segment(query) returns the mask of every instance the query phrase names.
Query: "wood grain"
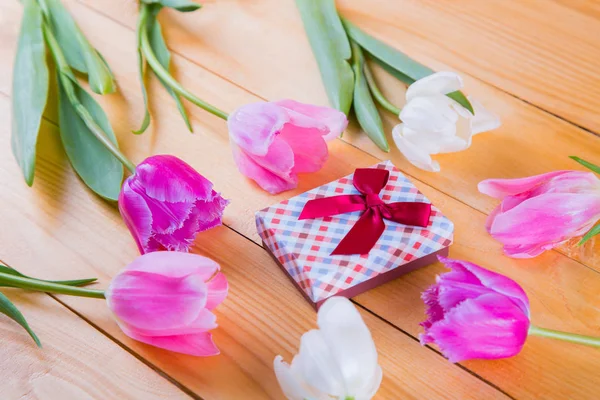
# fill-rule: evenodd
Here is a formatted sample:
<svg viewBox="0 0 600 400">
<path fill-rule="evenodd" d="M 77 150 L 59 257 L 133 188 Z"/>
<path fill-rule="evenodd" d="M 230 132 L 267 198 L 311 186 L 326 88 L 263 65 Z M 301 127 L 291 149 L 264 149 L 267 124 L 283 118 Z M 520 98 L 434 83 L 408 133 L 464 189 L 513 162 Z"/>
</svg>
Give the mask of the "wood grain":
<svg viewBox="0 0 600 400">
<path fill-rule="evenodd" d="M 314 325 L 314 313 L 261 248 L 226 227 L 199 235 L 195 251 L 219 260 L 232 284 L 232 294 L 218 311 L 220 327 L 214 335 L 224 355 L 206 360 L 170 354 L 124 338 L 101 303 L 62 299 L 113 337 L 205 398 L 281 398 L 270 365 L 275 354 L 283 354 L 288 360 L 296 350 L 301 333 Z M 502 393 L 477 378 L 477 374 L 515 398 L 595 398 L 599 363 L 592 350 L 531 337 L 522 354 L 512 359 L 495 362 L 476 361 L 464 364 L 475 376 L 416 343 L 417 324 L 424 316 L 419 294 L 444 268 L 434 265 L 357 297 L 357 302 L 413 336 L 408 336 L 371 314 L 363 312 L 378 345 L 386 378 L 378 398 L 474 398 L 503 397 Z M 44 124 L 35 187 L 26 188 L 9 153 L 7 98 L 0 98 L 0 120 L 7 122 L 0 129 L 0 179 L 6 186 L 0 194 L 0 224 L 12 227 L 11 233 L 0 229 L 0 255 L 27 273 L 58 278 L 97 275 L 105 282 L 136 255 L 135 247 L 115 209 L 86 190 L 70 170 L 58 148 L 56 130 L 51 124 Z M 302 177 L 298 190 L 270 197 L 240 175 L 231 160 L 225 123 L 197 109 L 190 108 L 196 135 L 189 136 L 168 95 L 153 80 L 150 88 L 155 118 L 150 130 L 140 138 L 128 132 L 142 120 L 142 102 L 138 84 L 132 32 L 72 1 L 69 6 L 90 39 L 106 56 L 117 76 L 121 94 L 101 98 L 102 105 L 108 110 L 124 150 L 136 161 L 152 153 L 175 153 L 210 178 L 232 203 L 226 211 L 225 224 L 256 241 L 253 211 L 348 173 L 357 167 L 373 165 L 377 159 L 339 140 L 330 145 L 331 159 L 323 171 Z M 521 283 L 531 297 L 533 321 L 543 327 L 600 335 L 599 304 L 596 294 L 600 285 L 598 272 L 554 251 L 532 260 L 512 260 L 502 256 L 500 246 L 483 231 L 484 214 L 470 206 L 487 211 L 493 204 L 473 190 L 475 169 L 454 170 L 454 162 L 446 168 L 438 182 L 394 159 L 404 170 L 420 179 L 414 183 L 457 224 L 457 231 L 452 256 L 470 260 L 502 272 Z M 227 111 L 258 98 L 182 57 L 175 57 L 175 72 L 185 86 Z M 540 139 L 542 128 L 555 129 L 561 146 L 572 146 L 585 152 L 595 148 L 590 135 L 533 108 L 531 114 L 510 117 L 533 120 Z M 0 59 L 12 59 L 20 7 L 11 3 L 0 6 L 5 23 L 0 25 Z M 295 81 L 298 87 L 316 100 L 325 98 L 308 48 L 301 44 L 298 51 L 310 68 Z M 536 149 L 528 137 L 513 137 L 502 146 L 490 146 L 486 157 L 471 149 L 469 154 L 485 159 L 526 143 L 526 148 Z M 217 37 L 227 28 L 214 25 L 181 39 L 201 51 L 210 29 Z M 282 21 L 287 22 L 286 41 L 301 43 L 301 28 L 286 20 L 288 7 L 282 5 Z M 259 2 L 237 8 L 232 18 L 242 14 L 263 19 Z M 11 65 L 1 62 L 0 90 L 9 96 Z M 519 168 L 534 169 L 533 162 L 496 166 L 508 174 L 518 174 Z M 551 169 L 563 161 L 552 152 L 558 149 L 548 144 L 549 153 L 543 161 Z M 493 101 L 503 94 L 472 80 Z M 237 65 L 242 71 L 246 64 L 241 48 L 238 53 L 223 50 L 223 54 L 240 54 Z M 234 70 L 229 63 L 220 58 L 220 72 Z M 238 19 L 239 27 L 260 28 L 243 19 Z M 263 36 L 269 37 L 271 26 L 262 24 Z M 101 3 L 103 9 L 115 3 L 107 0 Z M 265 50 L 260 43 L 254 43 L 257 52 Z M 524 106 L 510 105 L 511 113 Z M 280 85 L 287 81 L 285 73 L 281 77 Z M 130 5 L 122 4 L 121 14 Z"/>
<path fill-rule="evenodd" d="M 315 313 L 265 252 L 259 246 L 227 228 L 221 227 L 200 236 L 196 252 L 209 256 L 221 264 L 231 284 L 231 293 L 227 300 L 217 311 L 219 327 L 215 332 L 215 340 L 223 353 L 217 358 L 197 358 L 171 353 L 133 341 L 121 333 L 102 301 L 82 301 L 78 298 L 60 297 L 65 302 L 114 338 L 205 399 L 277 398 L 281 395 L 272 370 L 272 361 L 278 353 L 289 359 L 297 350 L 301 334 L 314 326 Z M 4 206 L 0 212 L 2 226 L 15 226 L 10 232 L 0 231 L 1 254 L 9 263 L 20 259 L 22 272 L 40 277 L 49 276 L 59 279 L 66 276 L 98 276 L 103 286 L 127 263 L 136 256 L 137 251 L 115 208 L 92 196 L 63 161 L 64 155 L 60 149 L 55 126 L 45 123 L 40 142 L 39 166 L 34 189 L 29 189 L 17 179 L 8 179 L 19 171 L 9 155 L 7 146 L 8 128 L 2 127 L 0 148 L 4 149 L 0 162 L 1 181 L 14 181 L 0 195 L 0 200 Z M 449 363 L 436 353 L 419 345 L 415 340 L 373 315 L 363 312 L 366 321 L 374 335 L 386 375 L 379 398 L 433 398 L 442 396 L 449 387 L 461 398 L 506 398 L 503 394 L 467 372 Z M 6 97 L 0 97 L 0 118 L 8 122 L 8 102 Z M 432 384 L 423 378 L 433 369 L 436 373 L 436 382 Z M 85 341 L 85 331 L 79 336 Z M 238 251 L 224 251 L 233 248 Z"/>
<path fill-rule="evenodd" d="M 292 1 L 264 0 L 253 2 L 231 0 L 208 2 L 202 10 L 191 14 L 164 11 L 161 15 L 169 46 L 177 53 L 261 97 L 272 100 L 290 98 L 320 104 L 328 104 L 316 63 L 305 35 L 299 15 Z M 600 143 L 598 137 L 512 96 L 469 75 L 461 64 L 459 71 L 464 78 L 467 93 L 474 96 L 501 117 L 503 124 L 499 129 L 476 137 L 471 148 L 464 152 L 435 156 L 440 162 L 443 170 L 439 173 L 430 173 L 416 168 L 409 164 L 393 145 L 390 153 L 381 152 L 359 129 L 350 129 L 343 139 L 381 159 L 391 159 L 401 169 L 444 192 L 488 214 L 497 204 L 496 200 L 480 194 L 477 190 L 477 183 L 486 178 L 514 178 L 539 174 L 553 170 L 568 169 L 584 169 L 567 157 L 573 154 L 599 163 Z M 437 51 L 427 51 L 430 40 L 406 35 L 387 25 L 386 21 L 406 17 L 401 7 L 391 6 L 392 2 L 375 1 L 373 11 L 386 4 L 378 15 L 386 15 L 385 21 L 374 21 L 361 15 L 348 15 L 374 34 L 436 70 L 455 70 Z M 79 0 L 88 6 L 133 29 L 136 16 L 135 6 L 117 0 L 100 1 Z M 577 240 L 562 249 L 564 253 L 600 270 L 600 242 L 589 243 L 584 250 L 576 247 Z M 404 103 L 405 86 L 384 74 L 378 74 L 384 92 L 399 105 Z M 392 144 L 391 129 L 398 121 L 396 117 L 384 112 L 384 127 Z M 190 81 L 187 87 L 194 88 L 194 82 Z M 186 67 L 179 73 L 188 74 Z M 372 7 L 362 7 L 363 12 Z M 594 92 L 600 93 L 596 84 Z"/>
<path fill-rule="evenodd" d="M 189 399 L 190 397 L 141 362 L 51 297 L 44 294 L 19 292 L 13 289 L 2 290 L 18 306 L 42 342 L 43 348 L 37 348 L 31 339 L 23 329 L 3 315 L 0 315 L 0 334 L 2 341 L 0 348 L 1 398 L 7 400 L 20 399 L 24 400 L 43 399 L 79 400 L 90 399 Z M 98 302 L 91 299 L 78 299 L 79 302 Z"/>
</svg>

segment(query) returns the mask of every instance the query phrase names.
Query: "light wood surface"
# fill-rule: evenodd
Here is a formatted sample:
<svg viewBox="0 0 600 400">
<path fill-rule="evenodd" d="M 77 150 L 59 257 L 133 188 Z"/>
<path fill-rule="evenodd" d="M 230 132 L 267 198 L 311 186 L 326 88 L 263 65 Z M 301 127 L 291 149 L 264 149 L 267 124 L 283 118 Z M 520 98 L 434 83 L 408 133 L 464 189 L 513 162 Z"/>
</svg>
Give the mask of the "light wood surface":
<svg viewBox="0 0 600 400">
<path fill-rule="evenodd" d="M 478 193 L 475 185 L 486 177 L 518 177 L 559 169 L 581 169 L 566 157 L 574 154 L 598 163 L 600 154 L 599 85 L 595 80 L 599 42 L 590 32 L 598 27 L 592 2 L 516 2 L 348 0 L 338 2 L 342 13 L 378 37 L 437 70 L 452 69 L 464 75 L 466 90 L 503 118 L 502 128 L 476 137 L 469 151 L 439 157 L 443 170 L 436 175 L 413 168 L 397 151 L 382 153 L 352 124 L 344 138 L 330 144 L 330 159 L 323 171 L 302 177 L 297 190 L 270 197 L 240 175 L 231 159 L 225 122 L 187 104 L 195 131 L 189 135 L 170 97 L 154 79 L 150 79 L 152 126 L 142 137 L 131 134 L 143 117 L 134 46 L 135 3 L 121 0 L 67 0 L 66 4 L 94 46 L 104 54 L 118 79 L 119 93 L 98 98 L 110 117 L 123 150 L 136 162 L 151 154 L 172 153 L 184 159 L 210 179 L 232 202 L 225 212 L 225 226 L 199 235 L 193 251 L 218 260 L 231 282 L 231 294 L 217 311 L 219 326 L 214 337 L 223 354 L 205 359 L 173 354 L 135 342 L 121 333 L 102 301 L 59 297 L 62 304 L 45 295 L 8 293 L 26 315 L 46 347 L 36 350 L 25 333 L 5 318 L 0 318 L 3 343 L 0 369 L 9 379 L 0 385 L 12 398 L 169 398 L 240 399 L 283 398 L 272 371 L 272 359 L 279 353 L 289 360 L 297 350 L 301 333 L 315 326 L 315 314 L 259 244 L 253 220 L 254 211 L 384 159 L 392 159 L 456 225 L 456 240 L 450 256 L 472 261 L 516 279 L 530 295 L 533 322 L 539 326 L 600 336 L 600 246 L 596 240 L 581 248 L 572 243 L 531 260 L 513 260 L 502 255 L 501 246 L 486 234 L 483 223 L 496 202 Z M 104 287 L 113 275 L 138 253 L 114 206 L 97 198 L 75 177 L 58 143 L 56 108 L 48 108 L 41 133 L 34 188 L 26 187 L 9 147 L 12 61 L 15 51 L 22 6 L 14 0 L 0 3 L 0 122 L 0 259 L 27 274 L 57 279 L 96 276 Z M 453 366 L 433 348 L 419 346 L 417 339 L 425 312 L 419 294 L 445 269 L 437 263 L 354 298 L 375 338 L 385 378 L 377 399 L 492 398 L 595 399 L 600 385 L 599 351 L 532 336 L 519 356 L 497 361 L 472 361 Z M 187 15 L 166 11 L 161 17 L 169 45 L 174 52 L 174 73 L 185 87 L 228 112 L 247 102 L 291 98 L 323 105 L 327 100 L 293 0 L 206 1 L 204 9 Z M 405 88 L 379 73 L 385 92 L 401 105 Z M 390 132 L 396 117 L 385 116 L 386 132 Z"/>
</svg>

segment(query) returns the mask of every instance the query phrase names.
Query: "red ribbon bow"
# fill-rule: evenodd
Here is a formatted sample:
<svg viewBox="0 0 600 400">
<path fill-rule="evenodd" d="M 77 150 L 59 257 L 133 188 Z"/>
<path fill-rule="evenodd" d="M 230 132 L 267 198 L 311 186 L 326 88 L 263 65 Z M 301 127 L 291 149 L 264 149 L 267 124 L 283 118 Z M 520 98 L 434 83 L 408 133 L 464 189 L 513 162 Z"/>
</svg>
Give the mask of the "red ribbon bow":
<svg viewBox="0 0 600 400">
<path fill-rule="evenodd" d="M 368 254 L 385 230 L 385 224 L 384 219 L 407 225 L 426 227 L 429 223 L 431 211 L 431 204 L 419 202 L 398 202 L 387 204 L 379 197 L 379 193 L 387 184 L 389 177 L 389 171 L 382 169 L 365 168 L 356 170 L 353 179 L 354 186 L 362 194 L 356 195 L 342 195 L 311 200 L 306 203 L 298 219 L 300 220 L 318 218 L 358 211 L 365 211 L 359 219 L 330 255 Z"/>
</svg>

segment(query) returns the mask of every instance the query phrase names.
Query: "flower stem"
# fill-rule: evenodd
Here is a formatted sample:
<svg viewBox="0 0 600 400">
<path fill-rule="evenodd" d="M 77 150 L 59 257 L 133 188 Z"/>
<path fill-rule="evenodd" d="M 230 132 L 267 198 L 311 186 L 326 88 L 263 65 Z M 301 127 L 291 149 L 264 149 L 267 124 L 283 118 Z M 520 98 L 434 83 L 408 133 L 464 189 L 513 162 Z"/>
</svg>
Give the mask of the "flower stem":
<svg viewBox="0 0 600 400">
<path fill-rule="evenodd" d="M 105 298 L 103 290 L 88 289 L 84 288 L 65 285 L 24 277 L 3 273 L 0 272 L 0 284 L 8 284 L 13 287 L 30 290 L 43 292 L 69 295 L 74 296 L 96 298 Z"/>
<path fill-rule="evenodd" d="M 385 109 L 398 117 L 401 111 L 401 110 L 386 99 L 382 92 L 380 90 L 370 69 L 366 63 L 365 63 L 363 67 L 364 74 L 369 87 L 374 97 L 379 104 Z M 358 46 L 358 44 L 355 45 Z"/>
<path fill-rule="evenodd" d="M 218 117 L 227 120 L 228 118 L 228 114 L 216 107 L 200 99 L 188 91 L 176 80 L 172 77 L 168 70 L 165 69 L 156 57 L 150 45 L 147 28 L 143 27 L 141 32 L 140 39 L 143 55 L 155 74 L 166 84 L 179 94 L 194 104 Z M 146 20 L 149 10 L 147 5 L 142 5 L 140 19 Z"/>
<path fill-rule="evenodd" d="M 76 79 L 54 35 L 48 25 L 44 22 L 43 27 L 45 37 L 57 65 L 58 75 L 63 88 L 69 100 L 77 113 L 92 133 L 126 168 L 133 173 L 135 172 L 135 166 L 119 149 L 117 145 L 111 141 L 103 130 L 95 121 L 90 113 L 80 102 L 74 90 L 73 85 Z"/>
<path fill-rule="evenodd" d="M 528 332 L 530 335 L 534 335 L 556 339 L 562 340 L 574 343 L 582 344 L 595 347 L 600 347 L 600 337 L 594 337 L 581 335 L 542 328 L 531 325 Z"/>
</svg>

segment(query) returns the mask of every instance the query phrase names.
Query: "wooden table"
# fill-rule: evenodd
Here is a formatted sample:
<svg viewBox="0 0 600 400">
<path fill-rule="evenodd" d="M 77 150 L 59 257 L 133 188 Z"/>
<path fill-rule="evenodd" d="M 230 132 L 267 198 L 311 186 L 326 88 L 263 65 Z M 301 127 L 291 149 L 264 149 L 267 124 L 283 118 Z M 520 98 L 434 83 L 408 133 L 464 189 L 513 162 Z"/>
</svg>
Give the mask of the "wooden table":
<svg viewBox="0 0 600 400">
<path fill-rule="evenodd" d="M 501 246 L 484 231 L 484 220 L 497 202 L 477 192 L 477 182 L 488 177 L 516 178 L 559 169 L 583 169 L 566 157 L 573 154 L 597 163 L 600 159 L 600 7 L 592 0 L 486 0 L 338 0 L 341 13 L 369 32 L 436 70 L 455 70 L 465 78 L 466 91 L 502 117 L 503 127 L 477 137 L 467 152 L 438 156 L 443 171 L 431 174 L 412 167 L 395 148 L 388 155 L 379 151 L 353 123 L 343 138 L 330 144 L 330 160 L 321 172 L 303 176 L 298 189 L 275 196 L 268 195 L 238 173 L 229 151 L 227 128 L 223 121 L 187 104 L 196 134 L 188 133 L 169 95 L 150 78 L 152 126 L 142 137 L 130 133 L 142 122 L 142 98 L 138 82 L 134 33 L 136 8 L 134 0 L 72 0 L 64 1 L 92 43 L 105 55 L 117 78 L 120 92 L 99 99 L 109 114 L 123 150 L 137 163 L 150 154 L 167 153 L 178 155 L 211 179 L 231 202 L 221 227 L 199 235 L 193 251 L 219 261 L 231 283 L 230 295 L 217 311 L 220 326 L 213 334 L 223 354 L 212 358 L 197 358 L 166 352 L 131 340 L 118 329 L 103 301 L 7 291 L 45 344 L 38 350 L 20 327 L 0 315 L 0 398 L 5 399 L 242 399 L 283 398 L 271 368 L 277 353 L 289 360 L 297 351 L 301 334 L 315 325 L 315 313 L 260 246 L 253 219 L 254 211 L 384 159 L 392 159 L 456 225 L 456 238 L 450 254 L 501 272 L 521 283 L 530 297 L 533 322 L 538 326 L 600 336 L 600 239 L 578 248 L 573 242 L 528 261 L 503 257 Z M 34 188 L 27 187 L 9 150 L 12 63 L 22 9 L 17 1 L 3 0 L 0 9 L 0 260 L 26 274 L 57 279 L 98 277 L 102 287 L 138 252 L 115 207 L 89 192 L 72 172 L 59 145 L 55 100 L 51 104 L 42 123 Z M 419 295 L 445 269 L 437 263 L 354 298 L 376 341 L 385 377 L 377 399 L 533 399 L 600 399 L 600 350 L 534 337 L 530 338 L 519 356 L 507 360 L 450 363 L 434 348 L 420 346 L 417 338 L 425 311 Z M 228 112 L 247 102 L 288 98 L 325 105 L 328 101 L 293 0 L 211 0 L 198 12 L 185 15 L 167 11 L 160 16 L 174 57 L 174 73 L 187 88 Z M 386 93 L 402 105 L 405 87 L 379 73 Z M 386 114 L 387 133 L 398 120 Z"/>
</svg>

